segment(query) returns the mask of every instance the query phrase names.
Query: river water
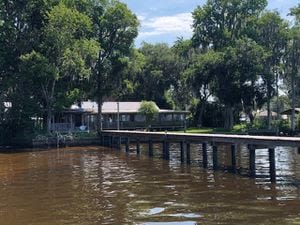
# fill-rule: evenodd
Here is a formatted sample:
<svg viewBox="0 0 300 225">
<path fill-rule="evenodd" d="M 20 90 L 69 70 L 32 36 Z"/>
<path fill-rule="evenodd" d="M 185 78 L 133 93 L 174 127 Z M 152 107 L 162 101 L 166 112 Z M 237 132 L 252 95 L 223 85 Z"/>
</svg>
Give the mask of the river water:
<svg viewBox="0 0 300 225">
<path fill-rule="evenodd" d="M 171 161 L 162 161 L 160 146 L 155 144 L 155 154 L 153 158 L 147 157 L 147 147 L 142 145 L 142 154 L 138 157 L 134 151 L 134 146 L 131 146 L 131 153 L 127 154 L 122 151 L 113 150 L 97 147 L 91 147 L 52 149 L 46 151 L 28 152 L 8 154 L 0 154 L 0 225 L 53 225 L 76 224 L 80 225 L 99 224 L 142 224 L 149 225 L 164 224 L 168 225 L 181 224 L 185 225 L 200 224 L 281 224 L 300 224 L 300 156 L 295 148 L 276 148 L 277 184 L 271 184 L 269 177 L 268 150 L 262 149 L 257 151 L 256 159 L 257 165 L 256 172 L 258 176 L 255 180 L 248 177 L 248 151 L 241 145 L 237 153 L 239 170 L 240 174 L 235 175 L 227 171 L 226 167 L 230 161 L 229 149 L 225 147 L 220 149 L 219 160 L 225 167 L 218 171 L 201 168 L 201 145 L 192 145 L 192 162 L 190 166 L 180 164 L 179 146 L 171 144 Z M 211 148 L 209 148 L 209 158 L 211 162 Z"/>
</svg>

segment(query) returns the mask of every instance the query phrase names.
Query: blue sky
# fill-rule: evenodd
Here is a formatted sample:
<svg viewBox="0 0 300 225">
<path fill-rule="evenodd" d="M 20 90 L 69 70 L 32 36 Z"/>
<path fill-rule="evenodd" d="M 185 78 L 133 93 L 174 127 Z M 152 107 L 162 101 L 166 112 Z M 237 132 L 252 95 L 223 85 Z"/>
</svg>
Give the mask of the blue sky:
<svg viewBox="0 0 300 225">
<path fill-rule="evenodd" d="M 191 12 L 199 5 L 203 5 L 207 0 L 120 0 L 125 3 L 126 3 L 131 10 L 137 15 L 140 21 L 139 35 L 135 42 L 138 48 L 143 41 L 153 43 L 165 42 L 172 45 L 178 37 L 190 38 L 192 34 L 191 26 L 192 22 Z M 288 13 L 290 8 L 299 4 L 299 0 L 269 0 L 268 9 L 271 10 L 277 10 L 284 18 Z"/>
</svg>

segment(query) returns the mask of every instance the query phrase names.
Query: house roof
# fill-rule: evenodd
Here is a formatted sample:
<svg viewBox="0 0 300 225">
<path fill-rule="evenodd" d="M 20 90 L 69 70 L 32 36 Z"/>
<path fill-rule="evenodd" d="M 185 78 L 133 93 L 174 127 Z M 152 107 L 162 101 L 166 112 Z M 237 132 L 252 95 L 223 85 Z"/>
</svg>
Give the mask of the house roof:
<svg viewBox="0 0 300 225">
<path fill-rule="evenodd" d="M 118 113 L 118 103 L 119 105 L 119 113 L 136 113 L 138 112 L 141 105 L 141 102 L 104 102 L 102 106 L 102 113 L 105 114 L 114 114 Z M 83 112 L 98 113 L 98 104 L 95 102 L 90 101 L 86 101 L 81 103 L 81 107 L 75 104 L 71 106 L 71 111 Z M 164 109 L 160 109 L 155 103 L 156 108 L 159 110 L 159 113 L 189 113 L 186 111 L 180 111 Z"/>
<path fill-rule="evenodd" d="M 134 113 L 138 112 L 141 105 L 141 102 L 104 102 L 102 106 L 102 112 L 105 113 L 117 113 L 118 111 L 118 103 L 119 105 L 119 112 L 122 113 Z M 155 105 L 158 110 L 159 110 L 158 106 L 156 105 Z"/>
<path fill-rule="evenodd" d="M 268 111 L 266 110 L 264 110 L 259 112 L 255 115 L 258 117 L 267 117 L 268 115 Z M 271 116 L 275 117 L 276 115 L 277 117 L 277 113 L 272 111 L 271 112 Z"/>
<path fill-rule="evenodd" d="M 289 109 L 284 111 L 279 114 L 283 115 L 291 115 L 292 113 L 292 109 L 291 108 Z M 300 112 L 300 108 L 295 108 L 295 114 L 299 114 Z"/>
</svg>

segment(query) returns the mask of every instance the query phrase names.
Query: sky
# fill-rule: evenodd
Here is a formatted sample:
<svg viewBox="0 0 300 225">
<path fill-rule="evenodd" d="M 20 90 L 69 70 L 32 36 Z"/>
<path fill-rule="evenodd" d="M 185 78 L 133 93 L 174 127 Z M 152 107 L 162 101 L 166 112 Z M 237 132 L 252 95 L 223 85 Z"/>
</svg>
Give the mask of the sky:
<svg viewBox="0 0 300 225">
<path fill-rule="evenodd" d="M 192 17 L 191 12 L 199 5 L 203 5 L 207 0 L 120 0 L 123 2 L 136 14 L 140 22 L 139 34 L 135 41 L 136 47 L 139 47 L 143 41 L 150 43 L 159 43 L 163 42 L 171 45 L 180 37 L 187 39 L 192 36 Z M 269 0 L 267 10 L 277 10 L 282 17 L 286 18 L 290 8 L 295 6 L 300 3 L 300 0 Z"/>
</svg>

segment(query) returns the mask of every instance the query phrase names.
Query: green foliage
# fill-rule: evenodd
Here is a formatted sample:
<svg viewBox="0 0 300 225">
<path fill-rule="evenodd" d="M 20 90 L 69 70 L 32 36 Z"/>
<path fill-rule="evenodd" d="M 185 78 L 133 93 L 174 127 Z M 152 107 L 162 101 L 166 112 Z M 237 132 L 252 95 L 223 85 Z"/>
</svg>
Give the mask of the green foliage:
<svg viewBox="0 0 300 225">
<path fill-rule="evenodd" d="M 128 64 L 128 56 L 130 56 L 134 38 L 137 36 L 137 30 L 139 23 L 137 17 L 129 10 L 125 4 L 118 1 L 107 1 L 111 4 L 104 5 L 100 7 L 95 6 L 92 14 L 93 22 L 93 36 L 99 43 L 102 49 L 99 49 L 97 62 L 93 67 L 92 79 L 90 79 L 90 88 L 89 95 L 98 102 L 98 105 L 101 106 L 105 98 L 118 93 L 124 69 L 125 69 Z M 98 112 L 98 131 L 101 132 L 101 109 Z"/>
<path fill-rule="evenodd" d="M 188 105 L 192 114 L 193 124 L 207 126 L 224 126 L 238 130 L 243 130 L 244 126 L 232 127 L 236 116 L 242 110 L 249 116 L 254 127 L 261 128 L 271 125 L 284 130 L 289 125 L 299 125 L 296 117 L 292 123 L 282 120 L 275 122 L 254 120 L 253 111 L 264 106 L 275 111 L 295 107 L 299 104 L 300 70 L 300 5 L 293 7 L 290 14 L 294 19 L 290 25 L 275 12 L 265 11 L 267 0 L 242 1 L 236 0 L 209 0 L 202 6 L 197 7 L 193 13 L 193 37 L 189 40 L 178 39 L 171 48 L 166 44 L 144 44 L 138 49 L 133 49 L 133 41 L 137 35 L 139 23 L 136 16 L 129 10 L 125 4 L 118 1 L 98 0 L 30 0 L 28 1 L 0 1 L 0 142 L 12 140 L 28 133 L 29 137 L 37 125 L 36 118 L 45 118 L 49 123 L 53 112 L 62 110 L 75 102 L 87 99 L 97 100 L 101 104 L 108 97 L 115 97 L 119 99 L 136 101 L 145 99 L 154 101 L 161 107 L 171 107 L 175 109 L 185 109 Z M 155 112 L 150 107 L 147 121 L 151 121 Z M 279 97 L 279 89 L 284 91 L 288 97 Z M 11 103 L 11 108 L 4 107 L 7 102 Z M 283 85 L 279 88 L 279 80 L 283 80 Z M 272 97 L 278 95 L 278 101 Z M 211 98 L 215 103 L 208 103 Z"/>
<path fill-rule="evenodd" d="M 230 46 L 245 33 L 252 18 L 258 16 L 265 8 L 267 4 L 267 0 L 255 0 L 250 2 L 248 1 L 242 1 L 236 0 L 232 1 L 224 0 L 208 0 L 204 6 L 199 6 L 194 10 L 193 14 L 194 22 L 193 26 L 194 30 L 194 34 L 192 39 L 195 46 L 200 46 L 204 49 L 213 47 L 212 48 L 216 50 L 221 49 L 226 46 Z"/>
<path fill-rule="evenodd" d="M 153 101 L 142 101 L 139 109 L 139 113 L 146 116 L 146 120 L 148 123 L 152 121 L 157 116 L 159 111 L 156 105 Z"/>
</svg>

